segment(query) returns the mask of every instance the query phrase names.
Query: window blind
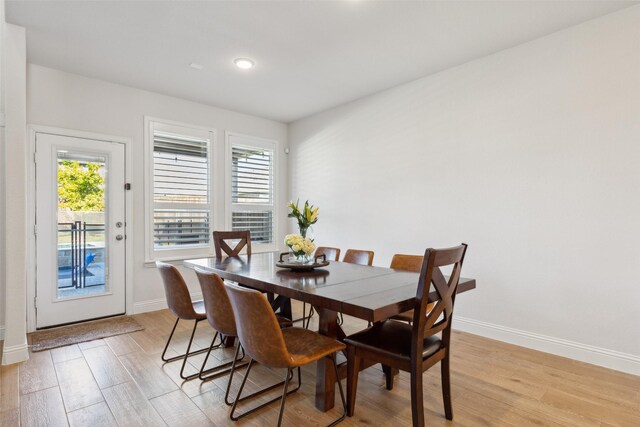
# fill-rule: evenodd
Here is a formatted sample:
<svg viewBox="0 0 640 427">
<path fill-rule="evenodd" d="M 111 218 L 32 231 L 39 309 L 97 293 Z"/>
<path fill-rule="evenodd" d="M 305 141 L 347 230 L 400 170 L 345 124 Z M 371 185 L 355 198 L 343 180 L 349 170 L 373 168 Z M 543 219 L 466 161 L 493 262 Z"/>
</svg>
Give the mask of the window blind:
<svg viewBox="0 0 640 427">
<path fill-rule="evenodd" d="M 242 145 L 231 145 L 231 166 L 232 230 L 250 230 L 253 243 L 273 243 L 273 205 L 274 199 L 273 176 L 273 150 L 256 147 L 250 147 Z"/>
<path fill-rule="evenodd" d="M 210 236 L 210 203 L 209 140 L 164 132 L 155 131 L 153 141 L 153 196 L 154 200 L 153 225 L 154 246 L 159 248 L 182 245 L 208 245 Z"/>
<path fill-rule="evenodd" d="M 249 148 L 238 146 L 232 146 L 232 199 L 233 203 L 244 203 L 271 204 L 273 196 L 272 179 L 272 154 L 271 150 Z"/>
</svg>

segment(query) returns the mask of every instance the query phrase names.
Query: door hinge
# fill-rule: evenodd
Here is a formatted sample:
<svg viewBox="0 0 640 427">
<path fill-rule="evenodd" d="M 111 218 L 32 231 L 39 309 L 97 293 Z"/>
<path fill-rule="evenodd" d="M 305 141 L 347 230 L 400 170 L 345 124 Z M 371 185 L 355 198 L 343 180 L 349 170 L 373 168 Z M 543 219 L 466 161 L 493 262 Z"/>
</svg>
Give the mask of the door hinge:
<svg viewBox="0 0 640 427">
<path fill-rule="evenodd" d="M 131 184 L 129 183 L 125 183 L 124 188 L 126 190 L 131 190 Z"/>
<path fill-rule="evenodd" d="M 34 308 L 38 309 L 37 308 L 37 296 L 35 296 L 34 299 Z"/>
</svg>

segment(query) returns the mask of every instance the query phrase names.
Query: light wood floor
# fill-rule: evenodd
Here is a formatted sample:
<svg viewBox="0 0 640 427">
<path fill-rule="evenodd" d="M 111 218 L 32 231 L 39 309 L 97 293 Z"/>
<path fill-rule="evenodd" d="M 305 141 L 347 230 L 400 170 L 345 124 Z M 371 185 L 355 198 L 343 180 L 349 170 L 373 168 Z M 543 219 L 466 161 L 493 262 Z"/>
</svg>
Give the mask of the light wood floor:
<svg viewBox="0 0 640 427">
<path fill-rule="evenodd" d="M 172 425 L 196 426 L 203 425 L 234 425 L 228 418 L 228 407 L 222 403 L 226 377 L 203 383 L 198 380 L 183 382 L 178 377 L 179 362 L 162 364 L 160 354 L 173 322 L 172 317 L 166 310 L 134 316 L 147 328 L 139 332 L 32 354 L 30 360 L 20 365 L 2 366 L 0 370 L 0 426 L 49 426 Z M 444 420 L 438 367 L 425 374 L 425 403 L 427 424 L 431 426 L 453 425 L 466 426 L 640 426 L 640 378 L 456 331 L 452 351 L 452 377 L 454 422 Z M 355 416 L 346 420 L 342 425 L 398 426 L 411 424 L 409 385 L 408 376 L 401 372 L 393 391 L 386 391 L 380 365 L 361 372 Z M 326 425 L 339 414 L 338 408 L 324 415 L 313 406 L 315 366 L 303 370 L 303 388 L 287 399 L 283 425 Z M 279 380 L 282 372 L 273 372 L 258 365 L 252 372 L 251 387 L 260 387 Z M 277 408 L 273 407 L 236 424 L 241 425 L 275 425 Z M 213 333 L 203 321 L 197 336 L 197 346 L 203 348 L 209 344 Z M 173 350 L 182 352 L 188 338 L 189 326 L 186 322 L 179 329 L 179 342 Z M 345 330 L 349 334 L 365 326 L 364 322 L 345 317 Z M 202 362 L 202 356 L 195 356 L 190 368 L 193 372 Z M 229 352 L 219 351 L 215 356 L 220 360 L 230 357 Z"/>
</svg>

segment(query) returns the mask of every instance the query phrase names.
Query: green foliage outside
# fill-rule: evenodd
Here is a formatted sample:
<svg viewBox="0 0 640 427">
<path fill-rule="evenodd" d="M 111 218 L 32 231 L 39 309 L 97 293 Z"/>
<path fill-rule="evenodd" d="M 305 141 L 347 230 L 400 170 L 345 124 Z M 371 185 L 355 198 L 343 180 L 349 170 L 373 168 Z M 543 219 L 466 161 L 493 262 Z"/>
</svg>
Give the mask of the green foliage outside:
<svg viewBox="0 0 640 427">
<path fill-rule="evenodd" d="M 104 178 L 100 175 L 99 171 L 102 166 L 100 163 L 89 163 L 82 165 L 77 161 L 67 160 L 63 160 L 58 163 L 58 204 L 59 208 L 65 208 L 74 211 L 104 211 Z"/>
</svg>

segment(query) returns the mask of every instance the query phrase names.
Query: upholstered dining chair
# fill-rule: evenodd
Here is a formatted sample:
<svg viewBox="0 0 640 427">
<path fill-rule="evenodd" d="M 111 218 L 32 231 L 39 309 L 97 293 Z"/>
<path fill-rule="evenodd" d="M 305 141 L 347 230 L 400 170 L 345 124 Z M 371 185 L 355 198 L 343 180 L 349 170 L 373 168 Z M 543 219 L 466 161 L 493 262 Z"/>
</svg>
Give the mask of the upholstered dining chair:
<svg viewBox="0 0 640 427">
<path fill-rule="evenodd" d="M 424 257 L 419 255 L 415 255 L 395 254 L 392 259 L 390 266 L 391 269 L 420 273 Z M 411 324 L 413 320 L 414 310 L 410 310 L 393 316 L 390 319 L 405 321 Z M 427 313 L 432 309 L 433 304 L 429 303 L 427 306 Z"/>
<path fill-rule="evenodd" d="M 216 332 L 206 355 L 199 373 L 199 378 L 204 381 L 209 380 L 228 373 L 232 376 L 230 365 L 235 369 L 247 365 L 237 366 L 235 362 L 244 359 L 244 351 L 239 359 L 239 354 L 242 349 L 238 342 L 235 343 L 236 347 L 235 355 L 232 362 L 223 363 L 215 367 L 205 370 L 207 362 L 212 350 L 220 347 L 225 344 L 226 340 L 235 339 L 237 335 L 232 308 L 223 282 L 219 275 L 201 270 L 196 268 L 195 270 L 202 292 L 204 305 L 207 319 L 210 325 Z M 224 399 L 227 399 L 231 382 L 230 378 Z M 220 335 L 220 342 L 216 346 L 215 342 Z"/>
<path fill-rule="evenodd" d="M 189 380 L 198 377 L 198 373 L 186 376 L 184 372 L 188 357 L 198 354 L 204 353 L 208 349 L 202 349 L 192 352 L 190 352 L 194 337 L 199 322 L 206 319 L 204 304 L 202 300 L 192 302 L 188 288 L 182 276 L 176 267 L 172 265 L 158 261 L 156 261 L 156 265 L 160 273 L 164 286 L 167 303 L 169 310 L 177 318 L 164 348 L 161 358 L 164 362 L 171 362 L 183 359 L 180 375 L 182 379 Z M 193 320 L 194 324 L 190 339 L 188 343 L 186 352 L 181 355 L 168 358 L 166 354 L 177 326 L 180 320 Z"/>
<path fill-rule="evenodd" d="M 217 331 L 212 341 L 199 373 L 199 378 L 204 381 L 210 380 L 229 373 L 229 377 L 225 394 L 225 403 L 232 405 L 234 401 L 229 401 L 229 392 L 235 370 L 244 367 L 248 363 L 236 364 L 244 359 L 245 355 L 240 342 L 236 341 L 236 350 L 233 360 L 205 370 L 208 359 L 212 350 L 221 346 L 226 340 L 238 337 L 233 309 L 224 283 L 218 274 L 195 268 L 196 274 L 203 294 L 203 298 L 207 319 L 210 325 Z M 292 326 L 292 322 L 288 319 L 277 316 L 279 326 L 283 328 Z M 215 344 L 217 335 L 220 336 L 220 344 Z M 273 386 L 273 388 L 283 385 L 283 382 Z M 242 351 L 242 357 L 239 356 Z"/>
<path fill-rule="evenodd" d="M 246 246 L 246 255 L 251 255 L 251 239 L 250 230 L 243 230 L 241 231 L 213 231 L 213 237 L 216 257 L 221 259 L 223 251 L 228 256 L 239 256 L 241 252 Z M 237 240 L 237 242 L 233 248 L 226 242 L 230 240 Z"/>
<path fill-rule="evenodd" d="M 348 263 L 371 266 L 373 261 L 374 255 L 373 251 L 353 249 L 347 249 L 347 250 L 343 259 L 343 262 Z"/>
<path fill-rule="evenodd" d="M 354 264 L 371 266 L 373 261 L 374 255 L 374 251 L 354 249 L 347 249 L 342 262 Z M 338 324 L 343 324 L 344 320 L 343 315 L 340 311 L 338 314 Z"/>
<path fill-rule="evenodd" d="M 441 368 L 442 389 L 445 413 L 447 420 L 453 420 L 449 367 L 451 334 L 451 325 L 456 293 L 467 245 L 463 244 L 456 247 L 444 249 L 426 249 L 419 279 L 415 302 L 413 324 L 389 320 L 377 323 L 371 327 L 348 337 L 344 340 L 347 345 L 347 377 L 348 413 L 351 417 L 354 413 L 359 369 L 363 360 L 378 362 L 411 373 L 411 400 L 413 427 L 424 427 L 423 392 L 423 372 L 440 361 Z M 430 291 L 432 285 L 438 297 L 431 310 L 427 313 L 428 296 Z M 447 281 L 440 268 L 452 266 L 451 275 Z"/>
<path fill-rule="evenodd" d="M 339 248 L 322 246 L 318 246 L 315 252 L 314 257 L 318 257 L 324 255 L 325 255 L 327 261 L 339 261 L 340 254 L 341 250 Z"/>
<path fill-rule="evenodd" d="M 323 246 L 318 246 L 314 254 L 314 259 L 324 255 L 327 261 L 339 261 L 340 254 L 341 250 L 339 248 Z M 294 320 L 297 322 L 301 320 L 304 328 L 308 328 L 310 321 L 312 317 L 315 312 L 312 305 L 310 307 L 308 317 L 306 314 L 306 302 L 303 302 L 303 314 L 301 319 Z"/>
<path fill-rule="evenodd" d="M 301 371 L 300 367 L 327 357 L 333 362 L 336 378 L 339 378 L 336 362 L 336 352 L 344 350 L 345 346 L 340 342 L 304 328 L 293 327 L 281 330 L 268 302 L 264 295 L 257 291 L 233 285 L 227 283 L 227 289 L 235 315 L 237 329 L 239 340 L 250 360 L 246 372 L 231 410 L 230 418 L 235 421 L 276 401 L 276 398 L 237 415 L 236 411 L 238 402 L 242 400 L 241 395 L 253 364 L 257 362 L 269 368 L 281 368 L 286 369 L 285 382 L 281 400 L 277 426 L 281 425 L 285 404 L 286 396 L 298 390 L 301 385 Z M 341 382 L 337 380 L 344 411 L 343 415 L 331 424 L 332 427 L 344 419 L 346 415 L 346 405 Z M 290 391 L 288 389 L 295 368 L 298 378 L 296 388 Z"/>
</svg>

